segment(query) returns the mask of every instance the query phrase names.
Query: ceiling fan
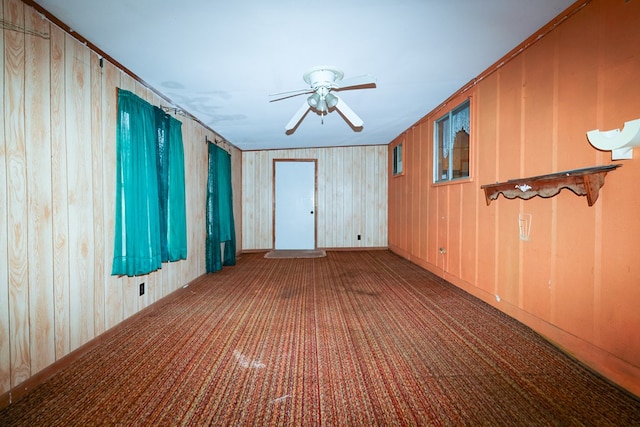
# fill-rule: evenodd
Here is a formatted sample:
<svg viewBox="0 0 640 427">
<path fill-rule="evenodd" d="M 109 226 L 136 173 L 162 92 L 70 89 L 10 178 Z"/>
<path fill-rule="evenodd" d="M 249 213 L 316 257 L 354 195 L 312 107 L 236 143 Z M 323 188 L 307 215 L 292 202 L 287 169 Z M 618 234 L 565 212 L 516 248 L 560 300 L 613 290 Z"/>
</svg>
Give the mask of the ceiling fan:
<svg viewBox="0 0 640 427">
<path fill-rule="evenodd" d="M 307 113 L 311 109 L 323 116 L 335 109 L 355 128 L 360 128 L 364 125 L 362 119 L 340 98 L 334 92 L 342 90 L 369 87 L 375 87 L 376 83 L 374 78 L 368 75 L 357 76 L 346 80 L 342 80 L 344 75 L 342 71 L 330 66 L 319 66 L 310 69 L 303 74 L 303 80 L 309 84 L 309 88 L 273 94 L 269 96 L 282 96 L 269 102 L 273 102 L 301 95 L 311 94 L 287 124 L 285 128 L 287 134 L 293 133 L 298 125 Z"/>
</svg>

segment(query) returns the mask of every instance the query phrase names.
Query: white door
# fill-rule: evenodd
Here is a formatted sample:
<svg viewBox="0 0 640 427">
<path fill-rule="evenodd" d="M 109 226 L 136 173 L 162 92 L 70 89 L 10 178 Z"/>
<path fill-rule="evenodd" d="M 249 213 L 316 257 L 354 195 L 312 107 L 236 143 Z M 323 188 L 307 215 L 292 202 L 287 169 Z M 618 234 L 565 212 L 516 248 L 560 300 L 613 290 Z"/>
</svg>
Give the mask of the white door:
<svg viewBox="0 0 640 427">
<path fill-rule="evenodd" d="M 315 249 L 316 244 L 315 239 L 315 193 L 316 177 L 315 169 L 316 161 L 275 161 L 275 213 L 274 246 L 276 250 L 309 249 Z"/>
</svg>

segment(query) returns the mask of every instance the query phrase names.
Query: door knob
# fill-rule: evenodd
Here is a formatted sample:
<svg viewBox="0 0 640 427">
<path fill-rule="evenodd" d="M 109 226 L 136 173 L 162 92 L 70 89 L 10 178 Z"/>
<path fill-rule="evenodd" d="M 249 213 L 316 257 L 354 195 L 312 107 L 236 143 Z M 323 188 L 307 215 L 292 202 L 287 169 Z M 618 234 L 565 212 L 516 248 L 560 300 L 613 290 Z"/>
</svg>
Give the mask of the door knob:
<svg viewBox="0 0 640 427">
<path fill-rule="evenodd" d="M 315 211 L 310 211 L 310 214 L 313 214 L 314 212 Z"/>
</svg>

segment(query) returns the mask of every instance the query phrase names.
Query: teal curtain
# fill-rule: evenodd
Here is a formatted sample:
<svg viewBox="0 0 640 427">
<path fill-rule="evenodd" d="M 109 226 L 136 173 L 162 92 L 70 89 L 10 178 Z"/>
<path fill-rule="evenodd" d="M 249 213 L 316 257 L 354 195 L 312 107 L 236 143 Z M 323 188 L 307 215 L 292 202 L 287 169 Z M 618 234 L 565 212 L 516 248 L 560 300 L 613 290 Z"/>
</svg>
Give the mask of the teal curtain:
<svg viewBox="0 0 640 427">
<path fill-rule="evenodd" d="M 209 161 L 207 191 L 206 218 L 207 224 L 206 251 L 206 269 L 207 273 L 219 271 L 224 266 L 235 265 L 236 261 L 235 257 L 236 245 L 231 178 L 231 155 L 214 144 L 209 144 Z M 224 254 L 221 249 L 221 243 L 224 243 Z"/>
<path fill-rule="evenodd" d="M 162 262 L 167 262 L 169 258 L 167 242 L 167 217 L 169 185 L 168 179 L 169 175 L 169 122 L 167 114 L 159 107 L 154 107 L 155 118 L 157 159 L 157 172 L 158 192 L 159 214 L 160 230 L 161 258 Z"/>
<path fill-rule="evenodd" d="M 123 275 L 132 276 L 145 274 L 161 268 L 161 255 L 156 146 L 155 117 L 153 106 L 142 100 L 131 92 L 118 89 L 118 109 L 116 143 L 116 199 L 114 252 L 112 275 Z"/>
<path fill-rule="evenodd" d="M 171 116 L 168 116 L 169 153 L 168 178 L 168 192 L 166 200 L 166 221 L 167 225 L 166 232 L 167 257 L 166 261 L 175 261 L 187 258 L 187 231 L 185 185 L 184 149 L 183 145 L 181 123 L 180 121 Z"/>
<path fill-rule="evenodd" d="M 182 122 L 167 114 L 160 107 L 154 107 L 157 144 L 157 173 L 159 200 L 161 255 L 162 262 L 175 261 L 187 258 L 187 234 L 184 165 L 184 153 L 182 137 Z"/>
</svg>

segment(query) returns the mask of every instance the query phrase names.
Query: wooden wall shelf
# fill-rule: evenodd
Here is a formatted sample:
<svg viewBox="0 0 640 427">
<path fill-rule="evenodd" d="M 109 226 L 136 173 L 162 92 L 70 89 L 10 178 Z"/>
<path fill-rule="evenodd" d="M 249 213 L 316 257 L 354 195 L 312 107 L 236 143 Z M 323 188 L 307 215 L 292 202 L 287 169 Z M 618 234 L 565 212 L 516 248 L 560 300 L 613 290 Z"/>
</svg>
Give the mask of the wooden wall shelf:
<svg viewBox="0 0 640 427">
<path fill-rule="evenodd" d="M 484 189 L 487 206 L 501 194 L 508 199 L 520 198 L 524 200 L 537 196 L 546 198 L 556 196 L 563 188 L 567 188 L 580 196 L 586 196 L 589 206 L 593 205 L 598 197 L 600 188 L 604 185 L 605 176 L 608 172 L 617 168 L 622 165 L 615 164 L 611 165 L 592 167 L 561 172 L 545 175 L 510 180 L 506 182 L 482 185 L 480 188 Z"/>
</svg>

